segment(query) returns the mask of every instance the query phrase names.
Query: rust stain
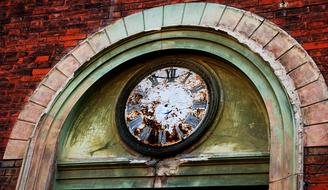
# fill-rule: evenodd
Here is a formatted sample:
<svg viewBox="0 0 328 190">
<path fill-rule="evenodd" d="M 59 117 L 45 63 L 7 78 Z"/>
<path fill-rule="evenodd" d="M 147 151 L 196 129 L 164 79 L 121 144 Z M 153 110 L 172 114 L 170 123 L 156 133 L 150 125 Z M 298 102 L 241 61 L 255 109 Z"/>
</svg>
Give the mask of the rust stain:
<svg viewBox="0 0 328 190">
<path fill-rule="evenodd" d="M 126 118 L 127 126 L 133 136 L 143 143 L 156 147 L 169 146 L 180 142 L 193 133 L 197 128 L 206 115 L 208 100 L 208 90 L 205 81 L 197 74 L 185 68 L 175 67 L 170 67 L 158 70 L 141 80 L 132 91 L 126 104 Z"/>
</svg>

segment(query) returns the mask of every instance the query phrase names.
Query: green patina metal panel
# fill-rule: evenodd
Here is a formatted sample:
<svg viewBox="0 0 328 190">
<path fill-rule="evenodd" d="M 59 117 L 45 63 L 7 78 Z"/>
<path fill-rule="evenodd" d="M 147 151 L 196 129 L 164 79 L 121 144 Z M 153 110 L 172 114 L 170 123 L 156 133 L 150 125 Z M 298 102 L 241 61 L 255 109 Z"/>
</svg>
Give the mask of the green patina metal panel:
<svg viewBox="0 0 328 190">
<path fill-rule="evenodd" d="M 86 93 L 76 105 L 65 125 L 68 130 L 61 135 L 65 137 L 60 146 L 59 165 L 57 176 L 56 188 L 61 189 L 118 188 L 153 187 L 156 180 L 164 186 L 169 187 L 216 186 L 224 186 L 240 184 L 247 185 L 266 185 L 268 180 L 269 125 L 266 110 L 260 95 L 252 83 L 236 68 L 221 60 L 194 54 L 176 54 L 177 57 L 186 57 L 210 66 L 219 77 L 222 83 L 223 101 L 222 114 L 218 114 L 217 120 L 203 138 L 193 147 L 177 156 L 183 159 L 194 158 L 186 164 L 180 163 L 179 167 L 175 174 L 169 177 L 158 176 L 155 168 L 145 162 L 150 159 L 130 149 L 123 143 L 119 137 L 114 118 L 117 99 L 124 85 L 138 70 L 147 69 L 148 60 L 138 60 L 126 63 L 119 68 L 109 73 Z M 214 158 L 221 158 L 215 160 L 199 161 L 203 155 Z M 156 54 L 148 59 L 160 59 L 160 55 Z M 142 164 L 128 162 L 132 160 L 141 160 Z M 89 165 L 100 160 L 102 165 Z M 231 157 L 244 158 L 242 161 L 231 159 Z M 126 162 L 116 161 L 121 158 L 125 158 Z M 257 180 L 249 180 L 250 177 Z"/>
<path fill-rule="evenodd" d="M 192 49 L 210 53 L 232 62 L 227 64 L 209 59 L 206 60 L 221 78 L 225 92 L 225 103 L 221 118 L 216 124 L 213 131 L 200 140 L 201 143 L 175 158 L 181 160 L 192 157 L 187 163 L 195 163 L 191 160 L 199 160 L 213 158 L 220 158 L 214 165 L 180 164 L 175 177 L 167 178 L 159 175 L 159 180 L 166 186 L 184 186 L 185 181 L 195 180 L 199 182 L 185 184 L 185 186 L 195 184 L 207 186 L 206 182 L 210 176 L 218 176 L 211 178 L 212 185 L 256 185 L 268 183 L 268 149 L 270 141 L 268 139 L 268 118 L 264 104 L 261 100 L 272 102 L 271 114 L 277 119 L 270 122 L 276 136 L 275 142 L 284 143 L 284 130 L 286 130 L 287 138 L 291 139 L 295 138 L 290 130 L 293 124 L 288 100 L 281 86 L 268 66 L 256 55 L 223 34 L 219 35 L 204 31 L 175 31 L 170 29 L 161 33 L 153 33 L 116 46 L 105 54 L 101 55 L 90 64 L 82 68 L 76 73 L 76 77 L 65 90 L 52 108 L 52 112 L 58 114 L 54 117 L 59 117 L 61 113 L 60 108 L 75 104 L 75 99 L 85 93 L 83 98 L 77 103 L 67 119 L 61 134 L 58 162 L 58 182 L 56 187 L 60 189 L 67 187 L 80 189 L 85 188 L 139 187 L 153 187 L 156 174 L 153 170 L 153 166 L 146 162 L 151 159 L 141 155 L 126 147 L 119 139 L 113 119 L 114 115 L 113 105 L 124 82 L 138 69 L 144 65 L 131 63 L 125 64 L 126 61 L 138 56 L 163 49 Z M 98 168 L 92 165 L 98 162 L 106 163 L 105 169 L 96 169 L 93 173 L 95 177 L 88 179 L 86 171 Z M 231 158 L 243 158 L 247 160 L 243 162 L 233 160 L 230 167 L 227 161 Z M 125 177 L 125 182 L 117 183 L 115 176 L 121 179 Z M 75 163 L 85 163 L 79 168 L 73 167 Z M 101 82 L 89 89 L 92 84 L 101 78 Z M 121 158 L 125 159 L 128 164 L 119 163 Z M 110 164 L 117 164 L 116 169 L 111 167 L 107 169 Z M 136 163 L 142 163 L 142 167 L 136 169 Z M 286 150 L 280 149 L 278 155 L 283 154 Z M 119 70 L 114 68 L 124 63 Z M 254 177 L 250 179 L 245 173 Z M 260 158 L 261 162 L 253 162 Z M 230 65 L 235 65 L 239 70 Z M 200 177 L 202 174 L 208 177 Z M 232 178 L 236 175 L 236 179 Z"/>
<path fill-rule="evenodd" d="M 57 175 L 57 183 L 56 188 L 61 189 L 83 189 L 106 188 L 125 188 L 156 187 L 156 185 L 161 184 L 161 187 L 190 187 L 213 186 L 259 185 L 266 185 L 268 180 L 268 156 L 262 157 L 237 158 L 212 159 L 204 161 L 193 161 L 182 163 L 177 171 L 174 175 L 166 175 L 157 173 L 156 168 L 150 167 L 144 163 L 133 164 L 126 162 L 118 162 L 110 164 L 105 162 L 91 163 L 83 163 L 67 164 L 63 163 L 59 165 L 59 171 Z"/>
<path fill-rule="evenodd" d="M 189 155 L 214 154 L 268 152 L 268 127 L 269 125 L 265 107 L 259 94 L 249 80 L 239 71 L 233 67 L 223 62 L 212 59 L 193 56 L 193 59 L 198 59 L 203 62 L 207 61 L 212 68 L 218 75 L 221 79 L 224 96 L 223 112 L 222 115 L 218 115 L 220 121 L 213 126 L 210 134 L 207 134 L 204 138 L 199 141 L 205 141 L 195 149 L 188 153 Z M 115 123 L 115 112 L 116 102 L 119 95 L 127 80 L 131 78 L 136 71 L 140 69 L 147 69 L 147 63 L 140 63 L 121 68 L 119 71 L 111 73 L 105 77 L 111 80 L 105 80 L 92 89 L 89 94 L 80 101 L 83 102 L 79 108 L 75 108 L 77 113 L 71 126 L 61 154 L 61 160 L 73 159 L 80 160 L 78 159 L 109 157 L 134 157 L 137 153 L 127 149 L 124 144 L 119 138 Z"/>
<path fill-rule="evenodd" d="M 164 16 L 164 21 L 163 25 L 177 25 L 181 24 L 181 21 L 183 16 L 185 5 L 186 4 L 178 4 L 174 5 L 170 5 L 164 6 L 164 13 L 163 18 Z"/>
</svg>

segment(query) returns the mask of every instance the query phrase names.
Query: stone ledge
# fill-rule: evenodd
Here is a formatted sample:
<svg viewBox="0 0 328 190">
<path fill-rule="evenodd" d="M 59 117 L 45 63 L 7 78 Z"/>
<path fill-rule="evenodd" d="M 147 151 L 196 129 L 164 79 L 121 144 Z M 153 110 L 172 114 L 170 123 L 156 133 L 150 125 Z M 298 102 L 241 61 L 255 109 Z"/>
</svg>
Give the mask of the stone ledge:
<svg viewBox="0 0 328 190">
<path fill-rule="evenodd" d="M 56 67 L 50 71 L 47 76 L 46 79 L 43 80 L 42 83 L 44 85 L 47 87 L 48 87 L 55 91 L 59 90 L 66 82 L 68 78 L 62 73 L 56 69 Z"/>
<path fill-rule="evenodd" d="M 66 57 L 60 62 L 56 65 L 57 69 L 61 72 L 67 76 L 65 77 L 69 77 L 74 74 L 75 71 L 81 66 L 77 60 L 71 55 L 69 55 Z"/>
<path fill-rule="evenodd" d="M 110 46 L 110 42 L 108 38 L 105 30 L 101 30 L 93 35 L 89 38 L 88 37 L 88 41 L 92 48 L 95 52 L 96 53 L 98 53 L 109 46 Z"/>
<path fill-rule="evenodd" d="M 95 53 L 91 46 L 86 42 L 82 42 L 79 46 L 72 51 L 72 55 L 78 60 L 80 64 L 82 64 L 90 60 L 95 54 Z"/>
<path fill-rule="evenodd" d="M 318 79 L 318 80 L 307 85 L 297 90 L 298 93 L 300 98 L 301 104 L 301 106 L 306 106 L 328 99 L 328 89 L 322 76 Z"/>
<path fill-rule="evenodd" d="M 207 3 L 207 5 L 205 8 L 202 19 L 200 23 L 200 25 L 210 27 L 216 27 L 221 17 L 223 12 L 226 7 L 227 6 L 217 4 L 209 3 Z"/>
<path fill-rule="evenodd" d="M 129 36 L 142 32 L 145 30 L 144 23 L 144 17 L 143 12 L 141 12 L 139 13 L 133 14 L 124 18 L 123 20 L 124 20 L 126 28 L 128 35 Z"/>
<path fill-rule="evenodd" d="M 237 26 L 235 30 L 235 32 L 239 33 L 247 37 L 250 37 L 260 25 L 263 22 L 264 18 L 262 18 L 253 14 L 249 12 L 246 12 L 241 20 Z"/>
<path fill-rule="evenodd" d="M 304 146 L 307 147 L 326 146 L 328 146 L 328 123 L 323 124 L 315 125 L 305 127 L 304 130 L 304 136 L 305 134 L 304 142 Z"/>
<path fill-rule="evenodd" d="M 42 113 L 44 110 L 46 108 L 32 102 L 28 102 L 25 106 L 23 110 L 19 115 L 18 119 L 20 120 L 27 121 L 33 123 L 37 123 L 42 114 Z"/>
<path fill-rule="evenodd" d="M 307 64 L 302 65 L 289 73 L 288 75 L 293 79 L 294 83 L 296 88 L 300 88 L 318 79 L 320 75 L 317 70 L 313 68 L 312 64 L 309 63 L 305 63 Z"/>
<path fill-rule="evenodd" d="M 285 68 L 287 72 L 289 72 L 304 63 L 307 62 L 306 55 L 306 53 L 299 44 L 295 44 L 290 50 L 280 57 L 279 61 L 280 61 Z"/>
<path fill-rule="evenodd" d="M 164 16 L 163 14 L 164 20 L 163 26 L 169 26 L 180 25 L 182 21 L 183 14 L 185 6 L 185 4 L 183 3 L 181 4 L 165 5 L 164 8 Z"/>
<path fill-rule="evenodd" d="M 163 7 L 155 7 L 150 9 L 144 10 L 144 17 L 145 31 L 153 30 L 162 28 L 163 22 Z"/>
<path fill-rule="evenodd" d="M 10 139 L 7 145 L 5 153 L 3 159 L 20 159 L 24 158 L 25 153 L 27 148 L 28 141 L 22 140 L 16 140 Z"/>
<path fill-rule="evenodd" d="M 219 22 L 219 27 L 225 29 L 229 29 L 227 30 L 233 31 L 237 25 L 240 21 L 243 16 L 244 12 L 242 10 L 230 7 L 227 7 L 223 13 L 223 14 L 220 21 Z"/>
<path fill-rule="evenodd" d="M 275 27 L 269 22 L 268 21 L 264 21 L 262 25 L 255 31 L 251 37 L 251 39 L 255 41 L 257 43 L 262 46 L 262 47 L 266 45 L 279 33 L 279 29 Z"/>
<path fill-rule="evenodd" d="M 266 45 L 265 49 L 272 53 L 276 59 L 277 59 L 290 49 L 293 47 L 294 43 L 292 39 L 286 34 L 282 32 L 281 32 L 276 36 Z"/>
<path fill-rule="evenodd" d="M 182 24 L 183 25 L 197 25 L 199 24 L 205 8 L 206 3 L 189 3 L 187 4 L 186 4 L 183 17 Z"/>
<path fill-rule="evenodd" d="M 35 126 L 35 124 L 34 124 L 19 120 L 17 120 L 13 129 L 10 136 L 10 139 L 27 140 L 31 137 L 33 131 Z"/>
<path fill-rule="evenodd" d="M 302 108 L 302 109 L 304 120 L 304 124 L 307 125 L 313 125 L 317 124 L 324 123 L 328 122 L 328 100 L 321 102 Z"/>
<path fill-rule="evenodd" d="M 126 37 L 127 37 L 127 33 L 123 19 L 121 19 L 115 22 L 115 23 L 108 26 L 104 29 L 106 30 L 111 43 L 113 44 L 113 43 L 117 42 Z"/>
<path fill-rule="evenodd" d="M 34 91 L 33 95 L 30 98 L 31 101 L 36 103 L 45 107 L 47 107 L 48 104 L 52 98 L 55 93 L 53 90 L 43 85 L 41 85 Z"/>
</svg>

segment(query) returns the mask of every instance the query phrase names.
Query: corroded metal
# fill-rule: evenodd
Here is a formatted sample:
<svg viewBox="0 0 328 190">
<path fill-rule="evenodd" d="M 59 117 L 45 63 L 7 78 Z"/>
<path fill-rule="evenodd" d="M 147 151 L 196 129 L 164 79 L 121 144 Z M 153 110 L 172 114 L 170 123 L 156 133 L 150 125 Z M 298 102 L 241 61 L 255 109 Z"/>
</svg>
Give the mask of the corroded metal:
<svg viewBox="0 0 328 190">
<path fill-rule="evenodd" d="M 153 72 L 138 83 L 130 94 L 126 104 L 125 115 L 126 124 L 131 134 L 142 143 L 157 147 L 162 146 L 167 146 L 175 144 L 187 138 L 199 128 L 207 112 L 209 95 L 207 85 L 199 75 L 188 69 L 180 67 L 166 67 Z"/>
<path fill-rule="evenodd" d="M 266 110 L 260 96 L 255 90 L 247 78 L 237 71 L 225 64 L 221 64 L 218 66 L 211 64 L 212 69 L 220 76 L 224 90 L 225 96 L 225 102 L 222 116 L 219 123 L 211 127 L 212 131 L 206 136 L 203 137 L 199 140 L 207 139 L 198 146 L 192 150 L 191 154 L 195 155 L 214 154 L 222 153 L 227 154 L 232 154 L 236 152 L 267 152 L 269 140 L 268 137 L 268 127 L 269 125 Z M 67 139 L 63 145 L 62 150 L 59 156 L 61 160 L 78 159 L 96 159 L 106 157 L 130 157 L 131 154 L 122 142 L 116 129 L 116 125 L 114 117 L 115 113 L 114 105 L 117 104 L 117 98 L 132 74 L 139 70 L 148 68 L 149 64 L 142 64 L 134 66 L 114 75 L 111 75 L 111 80 L 103 84 L 102 88 L 93 91 L 92 96 L 83 102 L 85 103 L 82 108 L 77 110 L 76 118 L 71 120 L 73 125 L 67 133 Z M 133 106 L 125 106 L 129 113 L 134 110 L 141 110 L 140 105 L 136 104 Z M 182 137 L 184 133 L 180 128 L 176 128 L 176 132 Z M 194 107 L 201 106 L 201 101 L 193 104 Z"/>
</svg>

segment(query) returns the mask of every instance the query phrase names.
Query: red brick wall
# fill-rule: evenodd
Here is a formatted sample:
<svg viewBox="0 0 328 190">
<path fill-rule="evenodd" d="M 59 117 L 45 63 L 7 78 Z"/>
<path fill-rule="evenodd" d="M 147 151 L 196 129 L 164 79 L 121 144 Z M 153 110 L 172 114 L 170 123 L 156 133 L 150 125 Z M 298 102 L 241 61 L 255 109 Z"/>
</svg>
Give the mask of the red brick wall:
<svg viewBox="0 0 328 190">
<path fill-rule="evenodd" d="M 117 19 L 142 10 L 156 6 L 181 2 L 193 2 L 189 0 L 173 0 L 169 1 L 161 0 L 74 0 L 67 1 L 61 0 L 33 0 L 28 3 L 4 1 L 0 1 L 0 158 L 3 157 L 8 138 L 18 115 L 24 104 L 37 85 L 51 68 L 55 64 L 70 50 L 89 35 Z M 316 62 L 328 85 L 328 0 L 310 0 L 298 1 L 287 0 L 288 4 L 286 8 L 279 8 L 280 0 L 215 0 L 207 2 L 216 2 L 251 11 L 268 19 L 275 23 L 294 37 L 308 52 Z M 319 148 L 305 148 L 305 180 L 307 189 L 328 189 L 328 146 Z M 13 188 L 19 171 L 20 161 L 0 161 L 0 189 Z"/>
</svg>

